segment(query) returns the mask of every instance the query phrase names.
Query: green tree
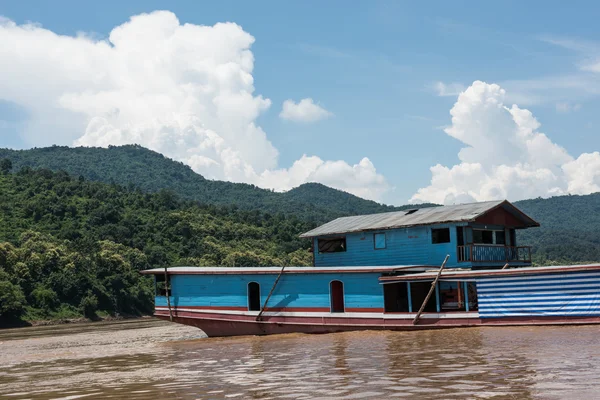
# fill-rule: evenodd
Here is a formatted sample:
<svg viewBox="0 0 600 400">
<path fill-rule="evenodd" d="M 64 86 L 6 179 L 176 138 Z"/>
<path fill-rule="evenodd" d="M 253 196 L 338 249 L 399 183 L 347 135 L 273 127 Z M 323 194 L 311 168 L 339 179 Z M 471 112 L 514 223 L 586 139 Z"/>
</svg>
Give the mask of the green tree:
<svg viewBox="0 0 600 400">
<path fill-rule="evenodd" d="M 8 280 L 8 275 L 4 271 L 0 270 L 0 318 L 16 318 L 20 317 L 24 310 L 26 303 L 25 296 L 20 286 L 13 283 Z"/>
<path fill-rule="evenodd" d="M 96 319 L 97 317 L 96 311 L 98 310 L 98 299 L 91 291 L 87 291 L 89 292 L 81 299 L 79 306 L 84 316 L 91 319 Z"/>
<path fill-rule="evenodd" d="M 1 160 L 0 161 L 0 172 L 3 174 L 8 174 L 12 169 L 12 163 L 10 159 L 6 158 L 5 158 Z"/>
<path fill-rule="evenodd" d="M 236 208 L 201 204 L 180 198 L 171 192 L 146 193 L 129 188 L 86 180 L 73 179 L 63 172 L 22 168 L 16 174 L 0 175 L 0 203 L 2 219 L 0 226 L 0 267 L 4 272 L 4 284 L 7 293 L 22 293 L 24 298 L 15 294 L 10 310 L 11 315 L 20 315 L 26 318 L 62 318 L 66 315 L 80 314 L 94 317 L 97 311 L 118 315 L 137 315 L 152 312 L 154 291 L 152 278 L 140 275 L 140 270 L 174 265 L 225 266 L 283 265 L 292 262 L 310 264 L 310 258 L 306 258 L 309 241 L 297 239 L 297 234 L 308 229 L 311 225 L 293 216 L 272 216 L 259 211 L 250 211 Z"/>
</svg>

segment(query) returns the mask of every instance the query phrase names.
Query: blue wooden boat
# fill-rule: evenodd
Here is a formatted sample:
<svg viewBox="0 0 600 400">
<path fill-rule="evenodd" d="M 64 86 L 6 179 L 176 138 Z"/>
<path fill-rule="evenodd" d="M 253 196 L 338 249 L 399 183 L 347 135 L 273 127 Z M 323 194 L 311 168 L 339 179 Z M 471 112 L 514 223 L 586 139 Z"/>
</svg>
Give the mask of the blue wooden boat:
<svg viewBox="0 0 600 400">
<path fill-rule="evenodd" d="M 540 226 L 506 200 L 441 207 L 416 209 L 387 213 L 339 218 L 302 235 L 312 241 L 313 267 L 175 267 L 142 271 L 154 275 L 156 284 L 155 317 L 199 327 L 209 336 L 257 335 L 295 332 L 320 333 L 368 329 L 405 330 L 479 326 L 566 324 L 600 323 L 600 264 L 565 266 L 531 267 L 531 248 L 517 245 L 516 230 Z"/>
</svg>

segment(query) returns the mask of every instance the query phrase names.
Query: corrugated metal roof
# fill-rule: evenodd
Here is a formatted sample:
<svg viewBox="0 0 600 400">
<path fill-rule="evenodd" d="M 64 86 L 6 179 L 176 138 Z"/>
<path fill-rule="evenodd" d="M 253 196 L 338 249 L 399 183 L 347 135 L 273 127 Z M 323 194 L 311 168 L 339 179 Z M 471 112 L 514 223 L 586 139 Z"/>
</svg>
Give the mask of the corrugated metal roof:
<svg viewBox="0 0 600 400">
<path fill-rule="evenodd" d="M 364 231 L 369 230 L 390 229 L 413 226 L 437 224 L 452 222 L 462 222 L 472 221 L 479 216 L 504 203 L 513 208 L 520 214 L 522 219 L 531 220 L 531 226 L 539 226 L 536 222 L 521 212 L 508 202 L 504 200 L 493 201 L 435 207 L 431 207 L 414 210 L 407 210 L 392 212 L 357 216 L 343 217 L 334 220 L 301 235 L 302 238 Z"/>
</svg>

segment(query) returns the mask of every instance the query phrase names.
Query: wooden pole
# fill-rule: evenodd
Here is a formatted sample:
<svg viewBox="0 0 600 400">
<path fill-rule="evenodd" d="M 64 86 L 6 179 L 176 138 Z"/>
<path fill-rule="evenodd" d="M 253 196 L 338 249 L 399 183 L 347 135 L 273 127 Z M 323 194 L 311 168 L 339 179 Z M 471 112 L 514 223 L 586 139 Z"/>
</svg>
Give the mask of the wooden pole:
<svg viewBox="0 0 600 400">
<path fill-rule="evenodd" d="M 446 264 L 450 256 L 449 253 L 445 258 L 433 282 L 429 291 L 418 312 L 413 321 L 413 325 L 416 325 L 425 307 L 436 287 L 437 283 Z"/>
<path fill-rule="evenodd" d="M 266 299 L 265 300 L 264 304 L 256 318 L 256 321 L 261 321 L 261 318 L 263 313 L 267 306 L 269 300 L 284 271 L 285 267 L 285 264 L 281 269 Z"/>
<path fill-rule="evenodd" d="M 166 265 L 164 269 L 165 283 L 165 292 L 167 299 L 170 321 L 173 322 L 173 318 L 170 300 L 169 286 L 168 275 L 168 271 Z"/>
<path fill-rule="evenodd" d="M 508 262 L 502 267 L 502 271 L 503 270 L 509 267 L 509 263 Z"/>
</svg>

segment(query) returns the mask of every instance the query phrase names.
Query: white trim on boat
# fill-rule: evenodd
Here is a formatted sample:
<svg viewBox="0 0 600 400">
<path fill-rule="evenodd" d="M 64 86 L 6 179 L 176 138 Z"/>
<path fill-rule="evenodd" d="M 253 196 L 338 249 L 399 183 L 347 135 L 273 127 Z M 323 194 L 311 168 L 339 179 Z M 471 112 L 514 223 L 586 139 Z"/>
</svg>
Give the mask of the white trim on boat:
<svg viewBox="0 0 600 400">
<path fill-rule="evenodd" d="M 346 312 L 342 313 L 336 312 L 297 312 L 275 311 L 272 312 L 266 311 L 261 315 L 267 316 L 302 317 L 307 317 L 338 318 L 342 319 L 347 318 L 355 318 L 370 319 L 374 318 L 393 319 L 414 319 L 415 313 L 380 313 L 358 312 Z M 258 312 L 253 312 L 232 310 L 198 309 L 192 308 L 178 307 L 172 311 L 209 314 L 226 314 L 233 315 L 254 316 L 258 315 Z M 422 319 L 454 319 L 479 318 L 479 312 L 454 312 L 452 313 L 426 313 L 421 316 Z M 156 307 L 155 311 L 169 311 L 168 307 Z"/>
</svg>

